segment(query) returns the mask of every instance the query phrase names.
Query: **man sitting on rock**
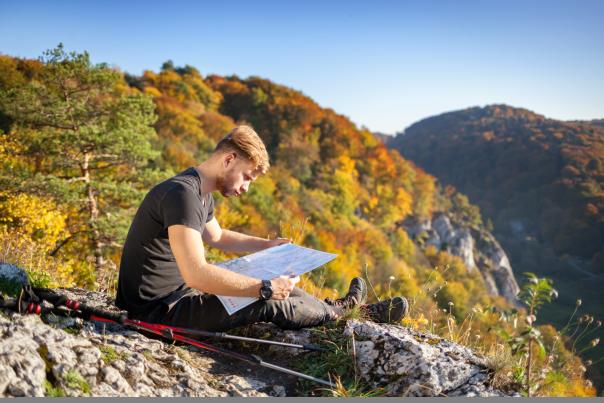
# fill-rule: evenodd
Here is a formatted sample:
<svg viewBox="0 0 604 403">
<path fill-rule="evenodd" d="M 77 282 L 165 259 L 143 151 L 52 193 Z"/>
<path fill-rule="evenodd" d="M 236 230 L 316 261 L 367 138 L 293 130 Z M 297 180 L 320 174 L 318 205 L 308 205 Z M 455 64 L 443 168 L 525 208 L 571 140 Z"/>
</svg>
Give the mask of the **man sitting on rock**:
<svg viewBox="0 0 604 403">
<path fill-rule="evenodd" d="M 364 305 L 367 295 L 367 286 L 361 278 L 354 278 L 345 297 L 337 300 L 320 300 L 295 287 L 300 278 L 283 276 L 261 280 L 230 271 L 207 262 L 204 253 L 204 243 L 228 252 L 249 253 L 290 242 L 282 238 L 270 240 L 222 229 L 214 216 L 214 203 L 212 192 L 218 191 L 225 197 L 238 196 L 247 191 L 252 182 L 269 169 L 269 163 L 266 148 L 256 132 L 248 126 L 238 126 L 219 142 L 209 158 L 196 167 L 191 167 L 152 188 L 140 205 L 129 230 L 121 258 L 116 305 L 120 308 L 128 311 L 131 318 L 186 328 L 219 331 L 257 322 L 272 322 L 284 329 L 294 329 L 319 325 L 337 318 L 350 308 L 358 306 L 375 322 L 392 322 L 400 320 L 408 311 L 407 299 L 398 297 L 370 305 Z M 227 313 L 216 295 L 255 297 L 259 300 L 231 315 Z"/>
</svg>

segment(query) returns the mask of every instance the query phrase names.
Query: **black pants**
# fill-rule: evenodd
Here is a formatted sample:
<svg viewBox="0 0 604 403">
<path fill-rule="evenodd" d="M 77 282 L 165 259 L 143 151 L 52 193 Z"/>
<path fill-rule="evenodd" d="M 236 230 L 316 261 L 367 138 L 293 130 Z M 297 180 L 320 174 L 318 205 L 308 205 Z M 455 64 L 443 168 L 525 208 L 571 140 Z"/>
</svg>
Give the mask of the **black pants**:
<svg viewBox="0 0 604 403">
<path fill-rule="evenodd" d="M 297 329 L 319 325 L 334 319 L 340 314 L 339 310 L 334 310 L 331 306 L 296 287 L 286 300 L 259 300 L 229 316 L 222 304 L 216 296 L 208 294 L 196 293 L 184 296 L 171 307 L 163 303 L 148 313 L 136 315 L 136 319 L 179 327 L 212 331 L 221 331 L 258 322 L 271 322 L 283 329 Z"/>
</svg>

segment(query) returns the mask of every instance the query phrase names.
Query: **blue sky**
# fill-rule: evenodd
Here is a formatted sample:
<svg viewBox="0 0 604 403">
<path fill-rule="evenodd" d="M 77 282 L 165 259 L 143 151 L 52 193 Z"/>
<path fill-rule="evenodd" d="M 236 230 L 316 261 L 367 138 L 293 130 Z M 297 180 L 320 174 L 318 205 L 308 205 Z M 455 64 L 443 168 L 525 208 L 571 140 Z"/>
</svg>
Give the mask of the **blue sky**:
<svg viewBox="0 0 604 403">
<path fill-rule="evenodd" d="M 604 118 L 604 0 L 547 1 L 358 1 L 229 1 L 225 2 L 141 1 L 5 1 L 0 1 L 0 53 L 23 57 L 39 57 L 44 50 L 63 42 L 68 50 L 89 51 L 94 62 L 106 62 L 136 75 L 147 69 L 157 71 L 163 62 L 170 59 L 177 65 L 192 64 L 204 74 L 260 76 L 301 91 L 325 107 L 329 107 L 371 130 L 394 133 L 425 117 L 472 106 L 500 103 L 526 108 L 556 119 L 581 119 Z"/>
</svg>

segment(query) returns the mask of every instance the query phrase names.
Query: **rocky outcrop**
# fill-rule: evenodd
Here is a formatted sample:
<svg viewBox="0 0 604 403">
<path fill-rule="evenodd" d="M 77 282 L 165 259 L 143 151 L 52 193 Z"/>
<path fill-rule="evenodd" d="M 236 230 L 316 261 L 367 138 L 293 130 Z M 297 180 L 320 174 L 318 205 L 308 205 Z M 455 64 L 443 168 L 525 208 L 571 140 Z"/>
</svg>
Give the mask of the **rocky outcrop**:
<svg viewBox="0 0 604 403">
<path fill-rule="evenodd" d="M 519 286 L 515 278 L 507 255 L 499 243 L 493 235 L 486 231 L 473 229 L 472 232 L 473 237 L 476 241 L 475 246 L 478 253 L 476 259 L 477 264 L 480 268 L 482 274 L 492 290 L 497 290 L 497 294 L 503 296 L 509 301 L 518 304 L 517 295 L 519 291 Z"/>
<path fill-rule="evenodd" d="M 30 315 L 9 314 L 5 311 L 0 318 L 0 396 L 44 396 L 50 394 L 69 396 L 179 396 L 211 397 L 234 396 L 265 396 L 280 391 L 283 395 L 283 387 L 252 376 L 237 374 L 211 374 L 210 369 L 215 365 L 215 360 L 182 348 L 148 338 L 137 332 L 123 328 L 109 327 L 72 319 L 57 321 L 51 324 L 44 323 L 39 317 Z"/>
<path fill-rule="evenodd" d="M 405 327 L 352 320 L 347 322 L 345 334 L 354 336 L 357 366 L 362 378 L 376 388 L 383 388 L 389 396 L 477 396 L 481 397 L 502 396 L 507 394 L 489 387 L 489 372 L 485 360 L 467 348 L 433 335 L 414 331 Z"/>
<path fill-rule="evenodd" d="M 118 325 L 50 314 L 42 316 L 24 315 L 0 308 L 0 397 L 27 396 L 185 396 L 208 397 L 237 396 L 298 396 L 297 378 L 203 351 L 187 345 L 175 345 L 162 340 L 149 338 L 138 332 Z M 353 355 L 361 378 L 366 384 L 388 396 L 499 396 L 505 394 L 489 386 L 490 373 L 484 360 L 466 348 L 433 335 L 417 332 L 401 326 L 349 320 L 343 330 L 343 335 L 354 341 Z M 312 330 L 283 331 L 271 324 L 258 324 L 245 329 L 248 337 L 269 337 L 273 340 L 304 344 L 312 342 Z M 311 353 L 287 347 L 269 346 L 260 353 L 267 361 L 290 368 L 294 360 L 321 359 L 320 353 Z M 116 311 L 112 299 L 103 294 L 79 289 L 58 289 L 59 293 L 98 308 Z M 4 265 L 0 264 L 0 280 L 2 275 Z"/>
<path fill-rule="evenodd" d="M 514 304 L 518 303 L 516 296 L 519 291 L 519 287 L 514 275 L 508 258 L 505 252 L 492 234 L 482 229 L 461 226 L 453 224 L 448 216 L 444 213 L 434 214 L 433 219 L 418 220 L 414 218 L 410 218 L 400 223 L 412 239 L 423 246 L 433 245 L 439 250 L 444 250 L 451 254 L 461 258 L 469 271 L 478 269 L 483 276 L 488 292 L 492 295 L 501 295 Z"/>
</svg>

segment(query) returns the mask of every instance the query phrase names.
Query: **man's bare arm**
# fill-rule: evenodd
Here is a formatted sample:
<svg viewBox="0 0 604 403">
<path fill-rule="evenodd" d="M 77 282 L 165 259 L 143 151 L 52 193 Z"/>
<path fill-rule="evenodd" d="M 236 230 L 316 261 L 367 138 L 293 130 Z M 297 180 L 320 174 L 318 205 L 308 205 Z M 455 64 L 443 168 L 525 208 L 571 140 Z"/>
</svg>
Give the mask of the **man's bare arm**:
<svg viewBox="0 0 604 403">
<path fill-rule="evenodd" d="M 201 234 L 197 231 L 183 225 L 172 225 L 168 229 L 169 242 L 181 275 L 188 286 L 210 294 L 236 296 L 258 297 L 262 281 L 208 263 L 205 258 Z M 292 278 L 282 276 L 271 280 L 273 291 L 273 299 L 286 299 L 299 279 L 298 277 Z"/>
<path fill-rule="evenodd" d="M 210 222 L 206 223 L 203 235 L 203 241 L 210 245 L 224 251 L 238 253 L 249 253 L 259 251 L 274 246 L 290 242 L 290 240 L 282 238 L 273 239 L 271 240 L 253 236 L 226 229 L 222 229 L 214 217 Z"/>
</svg>

